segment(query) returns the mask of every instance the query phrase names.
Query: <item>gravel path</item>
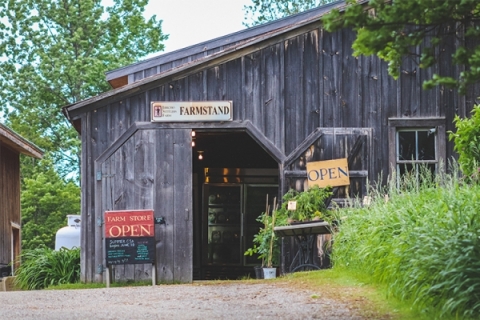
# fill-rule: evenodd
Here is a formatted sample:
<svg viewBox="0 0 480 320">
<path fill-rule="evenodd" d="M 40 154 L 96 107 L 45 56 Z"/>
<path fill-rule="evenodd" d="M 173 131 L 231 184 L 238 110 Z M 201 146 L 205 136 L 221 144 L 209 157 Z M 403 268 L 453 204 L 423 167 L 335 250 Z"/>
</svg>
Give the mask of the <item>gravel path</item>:
<svg viewBox="0 0 480 320">
<path fill-rule="evenodd" d="M 161 285 L 153 287 L 134 287 L 70 290 L 15 291 L 11 292 L 0 292 L 0 319 L 141 319 L 307 319 L 364 319 L 343 303 L 318 297 L 318 292 L 288 288 L 280 283 L 256 282 L 249 283 L 243 282 L 208 283 L 196 282 L 190 285 Z"/>
</svg>

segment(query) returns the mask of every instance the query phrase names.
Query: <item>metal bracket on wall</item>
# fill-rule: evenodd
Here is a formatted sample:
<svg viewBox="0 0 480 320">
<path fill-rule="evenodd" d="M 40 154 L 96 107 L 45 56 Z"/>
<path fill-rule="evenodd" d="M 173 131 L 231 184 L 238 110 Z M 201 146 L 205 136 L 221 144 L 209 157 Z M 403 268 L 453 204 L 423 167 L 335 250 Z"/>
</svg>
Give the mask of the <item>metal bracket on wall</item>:
<svg viewBox="0 0 480 320">
<path fill-rule="evenodd" d="M 154 224 L 166 224 L 165 218 L 163 217 L 155 217 L 154 220 Z"/>
<path fill-rule="evenodd" d="M 98 264 L 97 269 L 97 274 L 103 274 L 101 273 L 105 272 L 106 268 L 102 265 L 104 264 Z"/>
<path fill-rule="evenodd" d="M 96 180 L 98 181 L 102 180 L 102 178 L 109 177 L 113 177 L 116 175 L 114 174 L 108 174 L 110 175 L 104 174 L 106 175 L 102 174 L 102 172 L 101 171 L 97 171 L 96 176 Z"/>
<path fill-rule="evenodd" d="M 97 225 L 98 227 L 102 227 L 104 222 L 102 218 L 100 217 L 98 218 L 97 219 Z"/>
</svg>

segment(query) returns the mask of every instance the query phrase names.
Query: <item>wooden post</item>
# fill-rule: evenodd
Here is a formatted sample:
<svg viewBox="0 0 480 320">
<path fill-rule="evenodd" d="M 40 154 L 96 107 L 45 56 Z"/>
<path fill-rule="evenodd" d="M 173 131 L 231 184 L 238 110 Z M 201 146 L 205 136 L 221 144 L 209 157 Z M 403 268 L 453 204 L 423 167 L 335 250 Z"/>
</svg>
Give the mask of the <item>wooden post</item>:
<svg viewBox="0 0 480 320">
<path fill-rule="evenodd" d="M 156 286 L 156 265 L 154 262 L 152 265 L 152 286 Z"/>
</svg>

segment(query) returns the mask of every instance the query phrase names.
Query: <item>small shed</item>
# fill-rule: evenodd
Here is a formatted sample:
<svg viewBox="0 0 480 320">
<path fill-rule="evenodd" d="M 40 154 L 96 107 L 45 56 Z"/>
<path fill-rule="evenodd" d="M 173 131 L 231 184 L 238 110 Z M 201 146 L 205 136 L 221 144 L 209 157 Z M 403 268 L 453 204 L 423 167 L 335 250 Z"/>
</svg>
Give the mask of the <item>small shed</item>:
<svg viewBox="0 0 480 320">
<path fill-rule="evenodd" d="M 64 107 L 63 112 L 80 134 L 82 142 L 81 181 L 82 246 L 81 261 L 82 281 L 102 281 L 105 270 L 103 215 L 108 210 L 154 209 L 155 218 L 164 218 L 166 224 L 155 226 L 156 265 L 157 279 L 162 282 L 189 282 L 193 279 L 237 278 L 251 273 L 258 261 L 242 254 L 258 229 L 256 218 L 265 208 L 266 197 L 279 197 L 291 188 L 302 191 L 307 183 L 306 162 L 347 158 L 350 180 L 349 188 L 339 188 L 333 200 L 341 204 L 344 197 L 364 196 L 368 182 L 377 181 L 382 175 L 385 180 L 393 167 L 401 172 L 426 163 L 434 173 L 441 169 L 444 161 L 454 155 L 453 144 L 447 140 L 447 130 L 454 130 L 453 117 L 468 115 L 480 93 L 480 86 L 472 86 L 463 97 L 451 89 L 441 86 L 428 91 L 422 90 L 422 82 L 435 72 L 455 75 L 462 71 L 451 62 L 451 54 L 458 42 L 448 31 L 452 26 L 444 26 L 450 44 L 442 48 L 441 63 L 434 69 L 421 69 L 411 60 L 405 60 L 398 81 L 387 74 L 387 64 L 375 57 L 352 57 L 352 48 L 355 32 L 347 29 L 329 33 L 323 27 L 320 18 L 334 8 L 342 9 L 345 4 L 341 1 L 148 59 L 110 72 L 106 76 L 113 89 L 98 96 Z M 150 276 L 151 265 L 121 265 L 115 268 L 115 279 L 140 279 Z M 293 259 L 287 249 L 284 259 Z"/>
<path fill-rule="evenodd" d="M 20 195 L 20 154 L 40 159 L 43 155 L 43 151 L 4 125 L 0 123 L 0 267 L 3 271 L 0 277 L 8 275 L 13 272 L 18 266 L 18 258 L 21 252 L 21 218 Z"/>
</svg>

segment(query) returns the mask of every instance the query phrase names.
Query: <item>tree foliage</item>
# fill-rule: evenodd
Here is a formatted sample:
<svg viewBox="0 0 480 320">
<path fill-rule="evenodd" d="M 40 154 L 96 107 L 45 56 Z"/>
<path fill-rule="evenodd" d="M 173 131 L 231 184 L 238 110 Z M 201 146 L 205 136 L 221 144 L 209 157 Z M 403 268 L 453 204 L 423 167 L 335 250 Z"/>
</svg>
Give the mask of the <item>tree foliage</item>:
<svg viewBox="0 0 480 320">
<path fill-rule="evenodd" d="M 161 43 L 168 38 L 162 33 L 160 20 L 154 15 L 148 19 L 143 16 L 148 0 L 110 0 L 111 5 L 105 7 L 102 0 L 0 0 L 0 114 L 4 114 L 7 125 L 18 133 L 44 150 L 46 155 L 41 161 L 22 157 L 22 211 L 24 249 L 44 245 L 52 247 L 56 230 L 65 225 L 67 214 L 79 213 L 80 192 L 78 185 L 80 154 L 80 143 L 77 133 L 61 112 L 62 107 L 104 92 L 110 88 L 105 78 L 105 72 L 135 62 L 149 54 L 161 51 L 165 46 Z"/>
<path fill-rule="evenodd" d="M 162 42 L 166 37 L 161 30 L 161 23 L 154 15 L 147 21 L 142 15 L 148 0 L 115 0 L 111 7 L 102 7 L 102 0 L 5 0 L 0 2 L 0 107 L 7 116 L 8 124 L 17 132 L 49 153 L 61 175 L 65 176 L 73 171 L 78 173 L 79 151 L 79 143 L 76 132 L 61 113 L 61 107 L 95 95 L 108 90 L 109 86 L 105 79 L 105 72 L 134 62 L 145 55 L 163 50 Z"/>
<path fill-rule="evenodd" d="M 304 11 L 328 3 L 335 1 L 333 0 L 252 0 L 252 4 L 244 6 L 245 18 L 244 25 L 249 27 L 271 21 Z"/>
<path fill-rule="evenodd" d="M 67 222 L 66 214 L 80 214 L 80 189 L 73 181 L 65 182 L 51 166 L 45 171 L 46 167 L 41 167 L 41 172 L 36 171 L 31 178 L 24 179 L 25 186 L 21 195 L 22 217 L 22 247 L 25 249 L 32 249 L 45 246 L 53 249 L 55 245 L 55 237 L 56 233 L 60 227 L 66 226 Z"/>
<path fill-rule="evenodd" d="M 456 116 L 454 120 L 456 128 L 456 132 L 451 132 L 449 138 L 454 140 L 455 150 L 459 155 L 459 163 L 463 173 L 468 177 L 475 181 L 480 182 L 480 105 L 476 105 L 472 111 L 472 117 L 463 119 L 458 116 Z"/>
<path fill-rule="evenodd" d="M 427 0 L 408 0 L 396 1 L 370 0 L 367 5 L 358 3 L 354 0 L 346 0 L 347 6 L 342 14 L 337 8 L 323 18 L 326 30 L 331 31 L 346 27 L 350 27 L 357 31 L 357 37 L 353 44 L 354 55 L 376 55 L 389 63 L 389 73 L 396 78 L 399 74 L 403 59 L 407 57 L 415 59 L 422 68 L 427 68 L 439 63 L 441 59 L 445 58 L 442 53 L 444 48 L 451 46 L 452 39 L 457 42 L 452 57 L 448 57 L 461 71 L 458 76 L 450 74 L 435 74 L 423 84 L 425 89 L 438 85 L 445 85 L 458 88 L 463 93 L 468 85 L 480 80 L 480 16 L 480 2 L 476 0 L 451 0 L 447 1 Z"/>
</svg>

